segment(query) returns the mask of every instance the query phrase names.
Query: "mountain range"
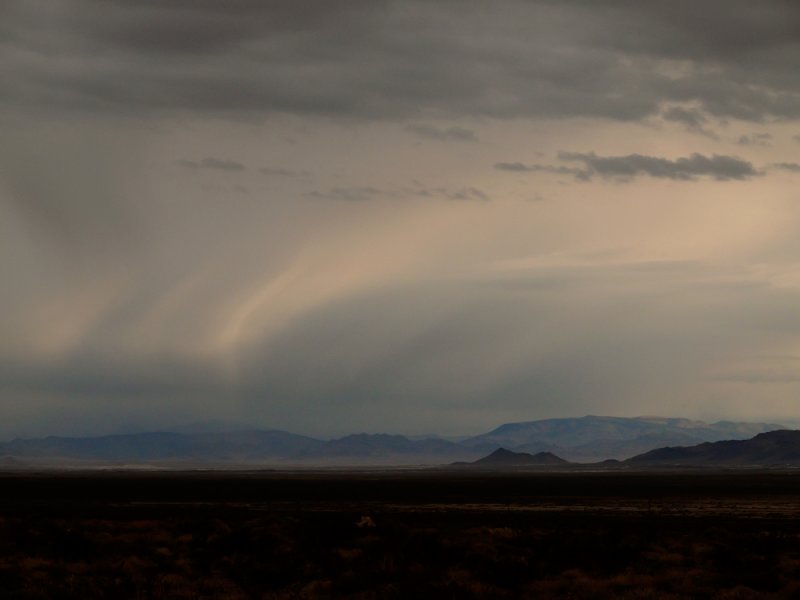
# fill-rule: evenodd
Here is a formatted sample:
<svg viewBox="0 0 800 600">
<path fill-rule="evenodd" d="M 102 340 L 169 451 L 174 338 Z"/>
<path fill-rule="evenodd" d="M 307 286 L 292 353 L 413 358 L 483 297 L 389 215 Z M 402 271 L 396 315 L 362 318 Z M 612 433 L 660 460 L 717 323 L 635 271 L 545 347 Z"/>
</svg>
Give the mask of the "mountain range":
<svg viewBox="0 0 800 600">
<path fill-rule="evenodd" d="M 708 442 L 686 447 L 669 447 L 659 448 L 621 461 L 610 459 L 596 463 L 576 463 L 567 461 L 547 451 L 535 454 L 516 452 L 501 448 L 476 461 L 452 463 L 449 468 L 502 471 L 513 470 L 526 470 L 586 468 L 618 469 L 681 468 L 691 467 L 722 468 L 747 467 L 751 468 L 800 467 L 800 430 L 777 430 L 758 434 L 751 439 Z"/>
<path fill-rule="evenodd" d="M 748 440 L 730 440 L 704 443 L 688 447 L 668 447 L 656 449 L 631 458 L 626 462 L 635 466 L 760 466 L 764 467 L 781 466 L 800 466 L 800 430 L 777 430 L 759 434 Z"/>
<path fill-rule="evenodd" d="M 462 441 L 463 445 L 489 452 L 499 447 L 527 452 L 551 451 L 568 460 L 580 462 L 589 462 L 605 459 L 625 459 L 655 448 L 670 446 L 686 446 L 704 442 L 748 438 L 763 432 L 785 428 L 779 424 L 721 421 L 710 423 L 682 418 L 586 416 L 579 418 L 561 418 L 504 424 L 491 431 Z"/>
<path fill-rule="evenodd" d="M 196 433 L 154 432 L 87 437 L 51 437 L 30 439 L 17 439 L 0 444 L 0 459 L 7 458 L 1 465 L 86 463 L 91 462 L 113 464 L 197 464 L 214 466 L 237 465 L 402 465 L 445 464 L 455 461 L 473 461 L 502 448 L 518 453 L 550 453 L 566 461 L 590 463 L 608 459 L 626 459 L 660 448 L 692 445 L 723 440 L 741 440 L 765 432 L 784 428 L 775 424 L 720 421 L 713 423 L 678 418 L 585 416 L 578 418 L 551 419 L 504 424 L 488 432 L 459 440 L 430 437 L 419 439 L 400 435 L 360 433 L 327 440 L 276 430 L 258 430 Z"/>
</svg>

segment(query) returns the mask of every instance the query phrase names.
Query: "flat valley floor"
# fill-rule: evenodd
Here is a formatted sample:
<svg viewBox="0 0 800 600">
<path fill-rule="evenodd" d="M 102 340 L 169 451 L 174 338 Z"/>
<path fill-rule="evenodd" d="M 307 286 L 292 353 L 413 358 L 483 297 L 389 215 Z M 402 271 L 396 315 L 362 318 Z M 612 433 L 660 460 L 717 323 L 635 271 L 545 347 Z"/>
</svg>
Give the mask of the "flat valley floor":
<svg viewBox="0 0 800 600">
<path fill-rule="evenodd" d="M 404 470 L 400 471 L 246 472 L 0 472 L 0 598 L 641 598 L 800 598 L 800 471 L 721 471 L 490 473 Z"/>
</svg>

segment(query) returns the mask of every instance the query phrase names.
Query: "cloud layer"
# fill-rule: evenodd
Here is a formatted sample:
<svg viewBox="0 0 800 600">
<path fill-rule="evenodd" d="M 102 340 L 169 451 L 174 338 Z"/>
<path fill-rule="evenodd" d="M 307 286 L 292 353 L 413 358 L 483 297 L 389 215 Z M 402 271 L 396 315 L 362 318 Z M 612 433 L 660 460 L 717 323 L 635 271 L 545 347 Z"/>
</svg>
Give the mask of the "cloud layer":
<svg viewBox="0 0 800 600">
<path fill-rule="evenodd" d="M 669 106 L 665 116 L 696 128 L 707 116 L 753 120 L 798 117 L 800 36 L 793 23 L 800 22 L 800 7 L 786 2 L 707 1 L 699 14 L 695 3 L 682 0 L 666 6 L 622 0 L 598 4 L 581 0 L 506 3 L 503 11 L 488 9 L 479 2 L 375 2 L 352 0 L 334 5 L 320 1 L 298 5 L 240 0 L 222 6 L 209 2 L 94 2 L 71 0 L 67 6 L 17 0 L 4 3 L 0 19 L 4 43 L 3 70 L 11 84 L 3 86 L 0 103 L 17 108 L 60 109 L 125 113 L 148 111 L 197 111 L 240 116 L 277 113 L 380 119 L 444 114 L 500 117 L 600 117 L 624 121 L 653 117 Z M 464 140 L 465 131 L 418 127 L 418 135 Z"/>
<path fill-rule="evenodd" d="M 757 176 L 758 172 L 751 163 L 731 156 L 715 155 L 709 157 L 696 153 L 688 157 L 682 157 L 674 160 L 637 154 L 605 157 L 590 153 L 560 152 L 559 157 L 562 161 L 583 163 L 586 178 L 595 175 L 606 177 L 630 178 L 640 175 L 646 175 L 651 177 L 681 180 L 692 180 L 701 176 L 708 176 L 720 181 L 733 180 L 742 180 Z"/>
<path fill-rule="evenodd" d="M 640 176 L 687 181 L 695 180 L 700 177 L 710 177 L 718 181 L 745 180 L 761 174 L 750 162 L 732 156 L 722 155 L 707 156 L 695 153 L 688 157 L 681 157 L 674 160 L 638 154 L 632 154 L 624 156 L 600 156 L 593 152 L 589 153 L 567 152 L 558 152 L 558 158 L 563 162 L 582 163 L 582 167 L 557 166 L 542 164 L 525 164 L 518 162 L 501 162 L 494 165 L 496 169 L 503 171 L 534 173 L 538 172 L 573 175 L 578 180 L 587 181 L 596 176 L 626 180 Z"/>
</svg>

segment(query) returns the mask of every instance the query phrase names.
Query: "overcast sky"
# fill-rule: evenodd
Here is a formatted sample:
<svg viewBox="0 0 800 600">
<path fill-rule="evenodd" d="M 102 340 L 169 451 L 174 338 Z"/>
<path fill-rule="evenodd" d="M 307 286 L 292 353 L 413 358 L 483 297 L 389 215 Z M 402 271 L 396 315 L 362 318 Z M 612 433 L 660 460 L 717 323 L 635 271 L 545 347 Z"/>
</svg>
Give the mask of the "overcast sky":
<svg viewBox="0 0 800 600">
<path fill-rule="evenodd" d="M 800 377 L 800 3 L 783 0 L 638 0 L 430 1 L 6 0 L 0 4 L 0 329 L 0 437 L 186 428 L 198 423 L 273 428 L 324 436 L 353 432 L 474 433 L 508 421 L 589 414 L 677 416 L 798 423 Z"/>
</svg>

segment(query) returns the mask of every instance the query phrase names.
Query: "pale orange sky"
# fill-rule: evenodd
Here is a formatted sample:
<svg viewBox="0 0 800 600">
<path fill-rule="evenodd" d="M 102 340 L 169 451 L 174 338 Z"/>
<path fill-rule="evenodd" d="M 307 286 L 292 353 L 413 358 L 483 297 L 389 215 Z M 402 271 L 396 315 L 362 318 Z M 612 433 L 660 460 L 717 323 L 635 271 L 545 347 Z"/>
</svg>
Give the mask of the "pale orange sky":
<svg viewBox="0 0 800 600">
<path fill-rule="evenodd" d="M 329 435 L 359 431 L 471 433 L 508 421 L 589 414 L 674 416 L 794 422 L 800 388 L 800 254 L 797 189 L 800 172 L 798 37 L 785 30 L 798 11 L 777 1 L 733 15 L 726 3 L 675 4 L 671 13 L 629 2 L 510 3 L 504 11 L 479 4 L 386 3 L 369 9 L 357 2 L 302 12 L 243 1 L 227 10 L 176 1 L 136 6 L 110 3 L 90 19 L 84 2 L 69 0 L 61 9 L 15 1 L 4 10 L 9 81 L 0 95 L 0 266 L 4 274 L 0 305 L 5 315 L 0 346 L 0 436 L 52 433 L 102 433 L 214 421 Z M 698 25 L 701 16 L 716 19 L 714 34 Z M 746 49 L 730 43 L 745 32 L 753 42 Z"/>
</svg>

